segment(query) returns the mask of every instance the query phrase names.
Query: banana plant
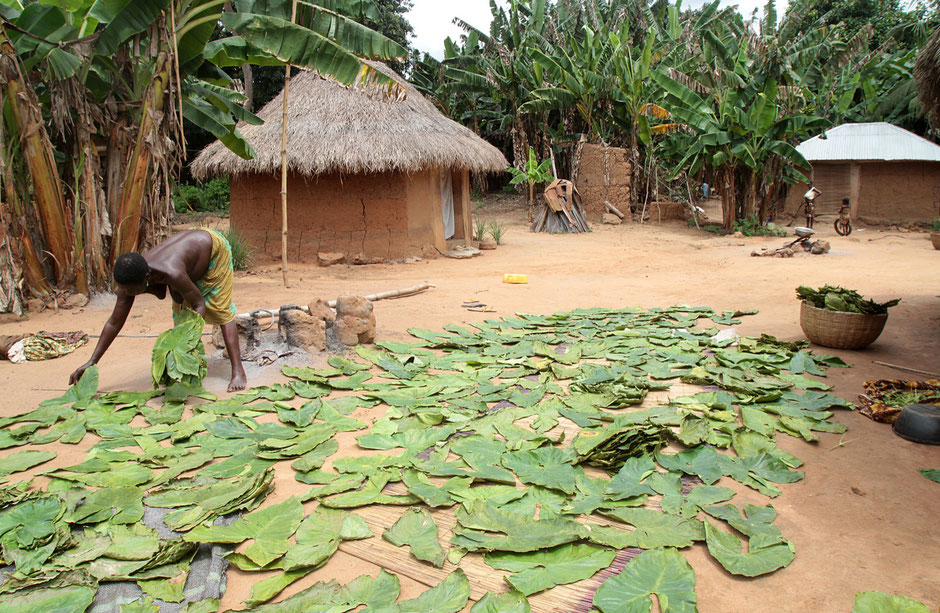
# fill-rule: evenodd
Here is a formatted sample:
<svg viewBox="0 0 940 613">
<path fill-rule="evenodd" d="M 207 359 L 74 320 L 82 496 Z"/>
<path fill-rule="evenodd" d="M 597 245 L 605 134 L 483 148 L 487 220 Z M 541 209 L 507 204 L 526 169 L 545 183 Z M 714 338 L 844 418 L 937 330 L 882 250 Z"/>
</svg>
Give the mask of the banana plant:
<svg viewBox="0 0 940 613">
<path fill-rule="evenodd" d="M 530 223 L 533 219 L 533 211 L 535 199 L 535 186 L 540 183 L 549 182 L 553 180 L 553 176 L 551 172 L 551 160 L 545 160 L 539 163 L 534 149 L 529 146 L 528 153 L 528 157 L 523 171 L 512 167 L 506 169 L 513 177 L 509 184 L 516 185 L 526 183 L 528 188 L 528 216 Z"/>
<path fill-rule="evenodd" d="M 182 122 L 190 122 L 210 132 L 241 157 L 251 158 L 254 153 L 237 129 L 238 122 L 261 123 L 259 118 L 243 108 L 244 98 L 223 68 L 238 65 L 289 65 L 315 70 L 344 84 L 379 88 L 390 98 L 403 96 L 403 87 L 361 59 L 389 60 L 405 56 L 404 48 L 358 22 L 379 17 L 372 0 L 296 0 L 296 16 L 292 0 L 235 0 L 231 12 L 224 12 L 225 0 L 153 0 L 146 2 L 110 2 L 103 0 L 75 0 L 65 3 L 5 3 L 0 9 L 4 20 L 0 35 L 0 79 L 6 132 L 24 159 L 22 181 L 32 186 L 36 205 L 24 204 L 22 232 L 41 238 L 32 248 L 37 260 L 49 262 L 58 288 L 77 287 L 81 292 L 109 284 L 111 263 L 119 253 L 138 249 L 166 234 L 171 200 L 169 187 L 185 153 Z M 43 292 L 43 285 L 32 279 L 28 286 L 33 293 Z"/>
</svg>

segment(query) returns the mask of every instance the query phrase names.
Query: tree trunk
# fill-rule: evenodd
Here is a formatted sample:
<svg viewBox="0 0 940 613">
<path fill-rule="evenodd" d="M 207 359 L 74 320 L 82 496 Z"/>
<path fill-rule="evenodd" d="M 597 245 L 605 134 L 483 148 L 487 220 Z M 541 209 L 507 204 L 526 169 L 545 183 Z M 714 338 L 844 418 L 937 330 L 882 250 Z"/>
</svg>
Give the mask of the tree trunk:
<svg viewBox="0 0 940 613">
<path fill-rule="evenodd" d="M 5 86 L 10 105 L 11 114 L 19 132 L 21 150 L 33 184 L 33 196 L 38 213 L 46 248 L 52 257 L 54 274 L 57 283 L 65 283 L 71 270 L 72 256 L 71 223 L 54 159 L 52 146 L 46 131 L 38 101 L 35 94 L 22 75 L 15 49 L 0 25 L 0 83 Z"/>
<path fill-rule="evenodd" d="M 117 225 L 112 244 L 111 261 L 112 265 L 120 254 L 137 250 L 141 233 L 141 215 L 145 198 L 151 189 L 153 176 L 151 165 L 153 158 L 153 148 L 158 146 L 159 132 L 168 90 L 170 61 L 167 51 L 160 51 L 155 62 L 154 76 L 147 93 L 144 98 L 139 130 L 124 182 L 114 221 Z"/>
<path fill-rule="evenodd" d="M 244 94 L 246 98 L 243 107 L 249 111 L 253 111 L 253 72 L 250 64 L 245 64 L 240 68 L 242 68 L 244 87 Z"/>
</svg>

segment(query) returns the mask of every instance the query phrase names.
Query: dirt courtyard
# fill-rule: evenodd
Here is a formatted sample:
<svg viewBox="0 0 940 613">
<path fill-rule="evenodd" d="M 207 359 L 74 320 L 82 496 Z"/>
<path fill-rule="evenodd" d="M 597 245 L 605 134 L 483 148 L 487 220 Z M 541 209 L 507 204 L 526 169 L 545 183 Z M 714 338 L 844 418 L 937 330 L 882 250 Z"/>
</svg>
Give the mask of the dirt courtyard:
<svg viewBox="0 0 940 613">
<path fill-rule="evenodd" d="M 934 251 L 926 233 L 881 232 L 873 227 L 839 238 L 825 218 L 818 225 L 819 235 L 832 243 L 832 252 L 823 256 L 800 255 L 790 259 L 749 257 L 752 250 L 782 245 L 787 239 L 718 237 L 678 224 L 604 226 L 592 223 L 593 233 L 580 235 L 531 234 L 524 226 L 524 210 L 488 206 L 474 210 L 474 215 L 502 221 L 507 228 L 501 247 L 470 260 L 428 259 L 415 263 L 317 268 L 315 254 L 289 268 L 290 288 L 283 288 L 278 263 L 259 260 L 251 271 L 236 274 L 235 300 L 240 312 L 351 294 L 363 295 L 430 282 L 434 288 L 420 295 L 374 303 L 379 339 L 410 341 L 406 328 L 414 326 L 436 330 L 445 324 L 480 321 L 520 312 L 541 313 L 592 307 L 695 305 L 724 310 L 757 308 L 760 314 L 743 318 L 737 332 L 747 335 L 771 334 L 786 340 L 802 340 L 796 286 L 842 285 L 879 301 L 901 297 L 877 343 L 863 351 L 813 350 L 842 356 L 853 368 L 829 370 L 827 379 L 838 396 L 854 401 L 866 379 L 918 377 L 873 364 L 880 361 L 940 372 L 940 251 Z M 804 460 L 805 480 L 782 486 L 783 495 L 773 500 L 743 490 L 733 503 L 772 504 L 778 512 L 777 524 L 796 549 L 796 559 L 785 569 L 753 580 L 732 576 L 708 555 L 704 542 L 682 551 L 695 571 L 699 610 L 705 613 L 743 613 L 768 611 L 849 612 L 856 592 L 876 590 L 914 597 L 934 609 L 940 606 L 940 529 L 937 525 L 940 485 L 920 476 L 918 468 L 940 468 L 940 447 L 911 443 L 895 435 L 890 426 L 873 422 L 854 412 L 837 412 L 833 420 L 849 427 L 845 436 L 821 433 L 818 444 L 778 435 L 778 446 Z M 92 344 L 62 359 L 18 366 L 0 362 L 1 416 L 27 411 L 66 388 L 70 372 L 90 357 Z M 102 391 L 149 389 L 152 339 L 118 338 L 100 364 Z M 80 330 L 97 335 L 109 314 L 114 297 L 100 296 L 82 309 L 43 312 L 21 321 L 0 319 L 0 335 L 26 332 Z M 332 577 L 344 583 L 363 573 L 377 574 L 379 566 L 340 551 L 323 567 L 288 589 L 285 596 Z M 142 295 L 122 332 L 129 334 L 159 333 L 170 327 L 169 304 Z M 239 607 L 260 575 L 230 569 L 223 609 Z M 90 434 L 80 446 L 48 445 L 60 455 L 55 460 L 14 478 L 79 462 L 95 440 Z M 224 397 L 229 372 L 228 361 L 211 349 L 205 388 Z M 274 503 L 307 490 L 288 471 L 278 472 Z M 284 380 L 277 367 L 248 366 L 249 386 Z M 427 587 L 402 576 L 402 598 L 412 598 Z M 473 299 L 493 307 L 493 313 L 467 312 L 460 303 Z M 527 273 L 528 285 L 502 284 L 503 273 Z M 311 357 L 312 366 L 325 366 L 327 355 Z M 368 413 L 368 418 L 382 415 L 381 405 Z"/>
</svg>

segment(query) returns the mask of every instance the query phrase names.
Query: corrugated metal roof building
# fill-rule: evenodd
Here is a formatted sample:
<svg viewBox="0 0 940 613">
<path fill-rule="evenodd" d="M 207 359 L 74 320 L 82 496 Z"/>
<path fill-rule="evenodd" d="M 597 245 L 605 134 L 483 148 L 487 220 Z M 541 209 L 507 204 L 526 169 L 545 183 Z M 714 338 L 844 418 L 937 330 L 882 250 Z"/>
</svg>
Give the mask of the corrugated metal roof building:
<svg viewBox="0 0 940 613">
<path fill-rule="evenodd" d="M 870 223 L 930 221 L 940 216 L 940 146 L 892 124 L 879 122 L 840 125 L 801 143 L 796 149 L 813 165 L 812 182 L 822 193 L 817 202 L 817 214 L 833 214 L 838 212 L 843 198 L 850 198 L 854 217 Z M 789 212 L 797 212 L 802 205 L 802 196 L 809 186 L 799 183 L 789 190 L 786 207 Z"/>
</svg>

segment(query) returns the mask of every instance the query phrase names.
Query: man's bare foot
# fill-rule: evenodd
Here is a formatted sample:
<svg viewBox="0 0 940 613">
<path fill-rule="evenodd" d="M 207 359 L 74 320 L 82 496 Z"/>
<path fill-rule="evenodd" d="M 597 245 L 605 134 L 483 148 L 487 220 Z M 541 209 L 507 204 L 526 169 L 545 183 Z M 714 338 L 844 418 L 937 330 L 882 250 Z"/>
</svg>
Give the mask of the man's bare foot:
<svg viewBox="0 0 940 613">
<path fill-rule="evenodd" d="M 246 387 L 246 375 L 243 370 L 242 372 L 233 373 L 228 389 L 229 392 L 234 392 L 244 390 Z"/>
</svg>

